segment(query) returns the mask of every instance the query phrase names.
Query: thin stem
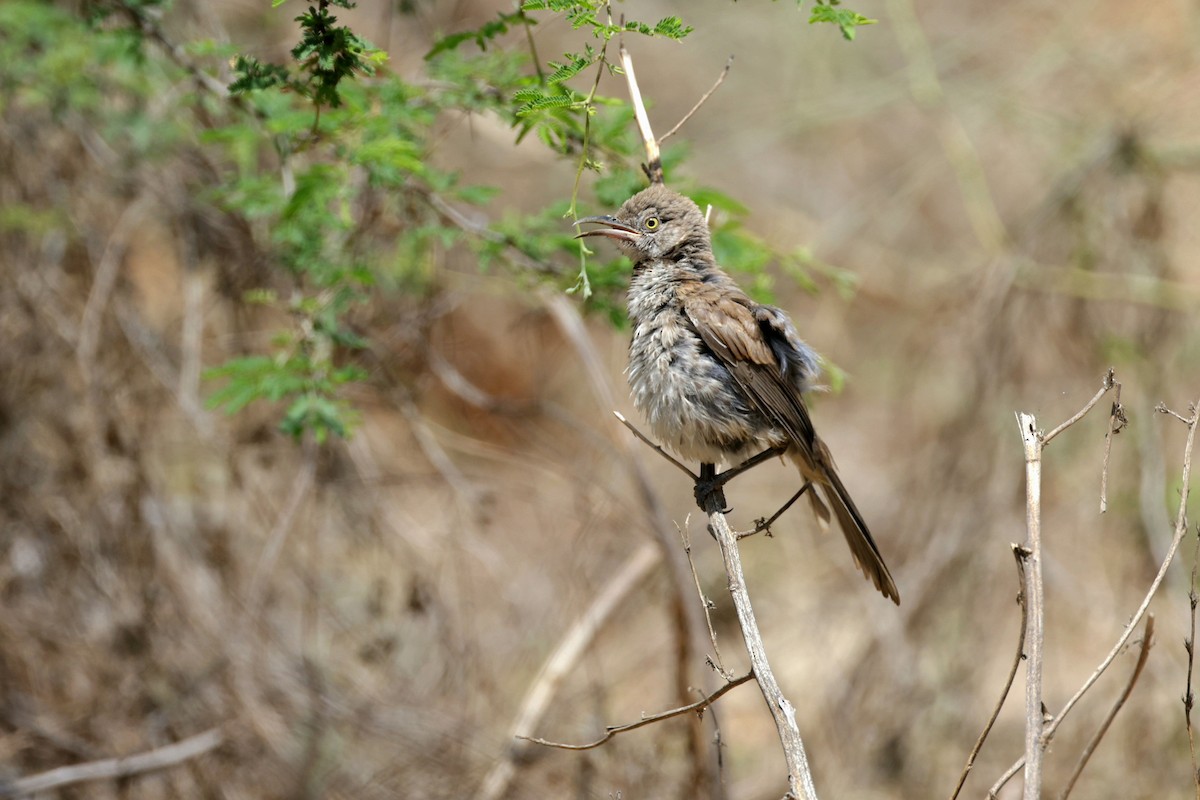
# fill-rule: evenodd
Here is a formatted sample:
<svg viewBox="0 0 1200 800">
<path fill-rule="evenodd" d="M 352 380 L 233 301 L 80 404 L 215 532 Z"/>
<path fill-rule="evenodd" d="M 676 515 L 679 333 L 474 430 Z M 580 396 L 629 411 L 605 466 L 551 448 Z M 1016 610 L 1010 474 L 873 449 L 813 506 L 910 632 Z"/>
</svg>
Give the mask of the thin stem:
<svg viewBox="0 0 1200 800">
<path fill-rule="evenodd" d="M 710 638 L 714 651 L 714 658 L 713 665 L 716 671 L 727 681 L 731 680 L 731 675 L 725 670 L 710 612 L 713 606 L 712 601 L 705 596 L 700 581 L 692 556 L 692 548 L 686 524 L 678 529 L 684 546 L 684 550 L 691 572 L 697 593 L 700 599 Z"/>
<path fill-rule="evenodd" d="M 602 745 L 618 734 L 633 730 L 693 711 L 702 711 L 730 690 L 745 683 L 754 677 L 753 671 L 728 682 L 709 695 L 694 703 L 645 717 L 633 723 L 607 727 L 604 736 L 592 742 L 581 744 L 560 743 L 538 738 L 519 736 L 517 738 L 536 744 L 554 748 L 570 750 L 584 750 L 593 749 Z"/>
<path fill-rule="evenodd" d="M 536 47 L 532 33 L 532 27 L 530 18 L 522 11 L 521 18 L 531 56 L 538 76 L 539 84 L 545 85 L 545 76 Z"/>
<path fill-rule="evenodd" d="M 1026 467 L 1026 506 L 1027 538 L 1024 547 L 1027 570 L 1025 592 L 1028 616 L 1026 684 L 1024 800 L 1038 800 L 1041 791 L 1042 733 L 1045 722 L 1042 707 L 1042 686 L 1044 631 L 1044 584 L 1042 574 L 1040 511 L 1041 458 L 1043 439 L 1038 430 L 1036 418 L 1032 415 L 1018 412 L 1017 416 L 1024 448 Z M 1063 429 L 1069 422 L 1055 430 Z"/>
<path fill-rule="evenodd" d="M 614 416 L 641 441 L 646 444 L 671 463 L 681 470 L 695 481 L 699 479 L 698 475 L 668 453 L 661 447 L 648 438 L 637 428 L 624 417 L 620 412 L 614 411 Z"/>
<path fill-rule="evenodd" d="M 202 733 L 144 753 L 120 758 L 115 758 L 62 767 L 14 781 L 1 789 L 4 797 L 18 798 L 88 781 L 120 779 L 177 765 L 211 751 L 223 743 L 224 736 L 220 729 L 214 728 Z"/>
<path fill-rule="evenodd" d="M 1024 593 L 1026 577 L 1024 560 L 1025 556 L 1024 550 L 1018 546 L 1012 546 L 1018 575 L 1018 590 L 1017 601 L 1021 610 L 1021 618 L 1020 629 L 1015 656 L 1002 692 L 987 722 L 970 753 L 950 800 L 956 800 L 960 793 L 982 747 L 994 725 L 1005 702 L 1023 658 L 1026 632 L 1028 621 L 1028 611 Z"/>
<path fill-rule="evenodd" d="M 1192 686 L 1196 629 L 1197 606 L 1200 601 L 1196 592 L 1197 562 L 1200 557 L 1200 530 L 1198 532 L 1193 554 L 1193 564 L 1190 576 L 1189 600 L 1190 614 L 1190 634 L 1183 642 L 1187 653 L 1187 667 L 1186 688 L 1183 700 L 1185 723 L 1188 738 L 1190 758 L 1197 799 L 1200 800 L 1200 765 L 1197 761 L 1197 756 L 1194 731 L 1191 721 L 1191 712 L 1194 705 L 1194 695 Z"/>
<path fill-rule="evenodd" d="M 1108 430 L 1106 434 L 1102 471 L 1100 499 L 1100 512 L 1105 513 L 1107 509 L 1107 489 L 1111 448 L 1113 436 L 1121 431 L 1128 423 L 1124 408 L 1121 403 L 1121 384 L 1114 380 L 1115 394 L 1111 410 Z M 1110 380 L 1113 372 L 1110 370 Z"/>
<path fill-rule="evenodd" d="M 606 53 L 607 49 L 607 43 L 602 49 L 597 64 L 596 75 L 591 89 L 583 102 L 584 118 L 584 130 L 580 158 L 577 167 L 573 186 L 570 206 L 566 214 L 573 219 L 577 217 L 577 201 L 582 175 L 587 163 L 590 139 L 591 118 L 594 112 L 592 104 L 607 63 Z M 581 240 L 580 244 L 581 252 L 584 246 Z"/>
<path fill-rule="evenodd" d="M 1118 713 L 1130 695 L 1145 666 L 1153 640 L 1155 618 L 1153 614 L 1148 614 L 1138 658 L 1134 669 L 1125 687 L 1099 728 L 1086 746 L 1075 769 L 1058 799 L 1066 800 L 1082 772 Z"/>
<path fill-rule="evenodd" d="M 1073 416 L 1042 437 L 1042 443 L 1043 447 L 1065 430 L 1073 425 L 1085 416 L 1114 385 L 1114 370 L 1110 367 L 1101 387 L 1087 404 L 1083 407 Z"/>
<path fill-rule="evenodd" d="M 684 116 L 681 120 L 666 133 L 658 139 L 658 144 L 660 145 L 673 135 L 679 131 L 682 127 L 701 107 L 709 98 L 721 85 L 727 76 L 731 68 L 734 56 L 730 55 L 722 71 L 713 86 L 706 92 L 701 97 L 696 103 Z"/>
<path fill-rule="evenodd" d="M 811 482 L 807 482 L 769 518 L 761 518 L 756 521 L 755 526 L 751 531 L 739 532 L 736 535 L 738 540 L 750 537 L 765 532 L 770 536 L 770 526 L 812 487 Z"/>
</svg>

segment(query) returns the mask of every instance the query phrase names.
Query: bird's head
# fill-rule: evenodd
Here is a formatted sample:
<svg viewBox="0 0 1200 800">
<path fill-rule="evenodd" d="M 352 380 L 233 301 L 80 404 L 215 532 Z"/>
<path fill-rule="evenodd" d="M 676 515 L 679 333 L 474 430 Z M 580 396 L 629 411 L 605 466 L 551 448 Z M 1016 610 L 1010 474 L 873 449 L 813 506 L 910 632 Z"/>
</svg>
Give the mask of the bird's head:
<svg viewBox="0 0 1200 800">
<path fill-rule="evenodd" d="M 577 221 L 576 225 L 595 224 L 599 227 L 582 232 L 576 237 L 602 236 L 615 240 L 636 264 L 666 258 L 696 250 L 711 251 L 709 228 L 699 208 L 693 201 L 656 183 L 636 194 L 624 203 L 615 215 L 603 215 L 584 218 Z"/>
</svg>

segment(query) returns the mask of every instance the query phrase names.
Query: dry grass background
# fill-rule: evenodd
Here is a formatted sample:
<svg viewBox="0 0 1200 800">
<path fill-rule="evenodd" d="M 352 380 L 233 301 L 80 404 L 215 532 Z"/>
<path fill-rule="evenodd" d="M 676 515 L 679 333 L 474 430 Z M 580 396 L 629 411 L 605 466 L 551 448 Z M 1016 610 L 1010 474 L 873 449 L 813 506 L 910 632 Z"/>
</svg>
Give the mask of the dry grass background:
<svg viewBox="0 0 1200 800">
<path fill-rule="evenodd" d="M 436 301 L 389 301 L 365 320 L 384 357 L 356 398 L 365 422 L 353 441 L 309 453 L 274 432 L 270 408 L 228 419 L 203 411 L 199 369 L 264 344 L 274 322 L 236 299 L 262 277 L 250 231 L 190 213 L 188 174 L 110 163 L 76 131 L 0 117 L 0 200 L 61 207 L 73 226 L 38 240 L 4 234 L 0 265 L 0 779 L 145 749 L 221 724 L 229 739 L 214 753 L 164 773 L 61 791 L 62 798 L 467 798 L 510 744 L 509 726 L 543 659 L 651 529 L 623 454 L 624 436 L 541 298 L 450 253 Z M 819 400 L 814 414 L 890 563 L 905 602 L 897 611 L 856 574 L 838 536 L 818 537 L 805 512 L 785 515 L 774 537 L 745 543 L 748 580 L 776 671 L 797 710 L 823 797 L 946 797 L 1007 673 L 1019 621 L 1009 543 L 1024 538 L 1022 454 L 1012 411 L 1029 410 L 1048 428 L 1075 412 L 1114 364 L 1132 423 L 1115 441 L 1108 514 L 1097 513 L 1104 412 L 1066 433 L 1047 450 L 1043 494 L 1047 549 L 1047 704 L 1056 710 L 1097 664 L 1142 596 L 1169 541 L 1185 426 L 1151 412 L 1159 400 L 1183 412 L 1200 391 L 1198 202 L 1200 198 L 1200 11 L 1191 3 L 863 0 L 860 10 L 881 21 L 848 46 L 833 31 L 809 29 L 791 3 L 643 2 L 640 19 L 682 13 L 698 30 L 682 44 L 640 43 L 634 56 L 659 129 L 679 119 L 734 53 L 731 77 L 689 126 L 688 176 L 730 192 L 751 206 L 753 230 L 860 276 L 854 297 L 776 287 L 807 339 L 851 374 L 844 393 Z M 1154 606 L 1160 634 L 1143 678 L 1075 791 L 1078 798 L 1192 797 L 1183 707 L 1188 578 L 1195 538 L 1189 538 Z M 660 573 L 630 595 L 564 685 L 535 734 L 572 742 L 675 703 L 670 589 Z M 533 750 L 520 764 L 509 797 L 686 797 L 685 724 L 675 720 L 583 754 Z M 445 119 L 440 159 L 506 191 L 497 205 L 529 209 L 570 193 L 571 171 L 486 118 Z M 760 695 L 746 685 L 718 704 L 728 798 L 777 798 L 783 790 L 782 758 Z M 365 0 L 348 19 L 392 54 L 394 69 L 414 73 L 434 33 L 481 24 L 503 3 L 419 2 L 412 17 Z M 293 32 L 262 3 L 241 0 L 187 13 L 261 53 L 285 49 Z M 1048 755 L 1048 787 L 1059 786 L 1135 660 L 1127 654 L 1062 728 Z M 1020 678 L 963 796 L 978 797 L 1021 752 Z M 694 518 L 689 525 L 728 661 L 744 664 L 715 549 Z M 767 465 L 732 487 L 733 522 L 744 526 L 791 493 L 791 471 Z M 694 509 L 685 480 L 646 449 L 635 450 L 671 518 L 683 526 Z M 588 329 L 624 413 L 624 335 L 595 320 Z M 578 47 L 570 30 L 548 26 L 536 34 L 543 56 Z"/>
</svg>

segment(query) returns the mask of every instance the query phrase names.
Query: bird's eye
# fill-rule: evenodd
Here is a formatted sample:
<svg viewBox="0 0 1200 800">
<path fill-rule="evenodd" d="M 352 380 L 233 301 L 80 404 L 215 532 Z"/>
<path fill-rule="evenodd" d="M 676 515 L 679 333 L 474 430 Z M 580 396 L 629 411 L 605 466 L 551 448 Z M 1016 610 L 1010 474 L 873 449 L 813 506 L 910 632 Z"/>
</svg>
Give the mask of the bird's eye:
<svg viewBox="0 0 1200 800">
<path fill-rule="evenodd" d="M 660 226 L 660 222 L 659 218 L 655 217 L 650 217 L 644 222 L 644 226 L 647 230 L 651 231 L 656 230 Z"/>
</svg>

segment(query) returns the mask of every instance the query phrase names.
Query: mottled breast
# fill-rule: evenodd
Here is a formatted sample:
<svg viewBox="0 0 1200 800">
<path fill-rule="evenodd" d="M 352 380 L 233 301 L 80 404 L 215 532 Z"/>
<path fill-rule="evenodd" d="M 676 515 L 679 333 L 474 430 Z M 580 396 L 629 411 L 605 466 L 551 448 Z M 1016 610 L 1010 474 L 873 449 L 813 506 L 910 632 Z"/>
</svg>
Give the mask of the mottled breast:
<svg viewBox="0 0 1200 800">
<path fill-rule="evenodd" d="M 633 329 L 627 375 L 635 405 L 646 418 L 656 439 L 685 459 L 714 463 L 741 458 L 768 445 L 757 433 L 769 427 L 747 401 L 724 365 L 719 362 L 697 335 L 686 315 L 678 292 L 682 281 L 676 269 L 662 263 L 642 266 L 635 274 L 629 291 L 628 310 Z"/>
</svg>

